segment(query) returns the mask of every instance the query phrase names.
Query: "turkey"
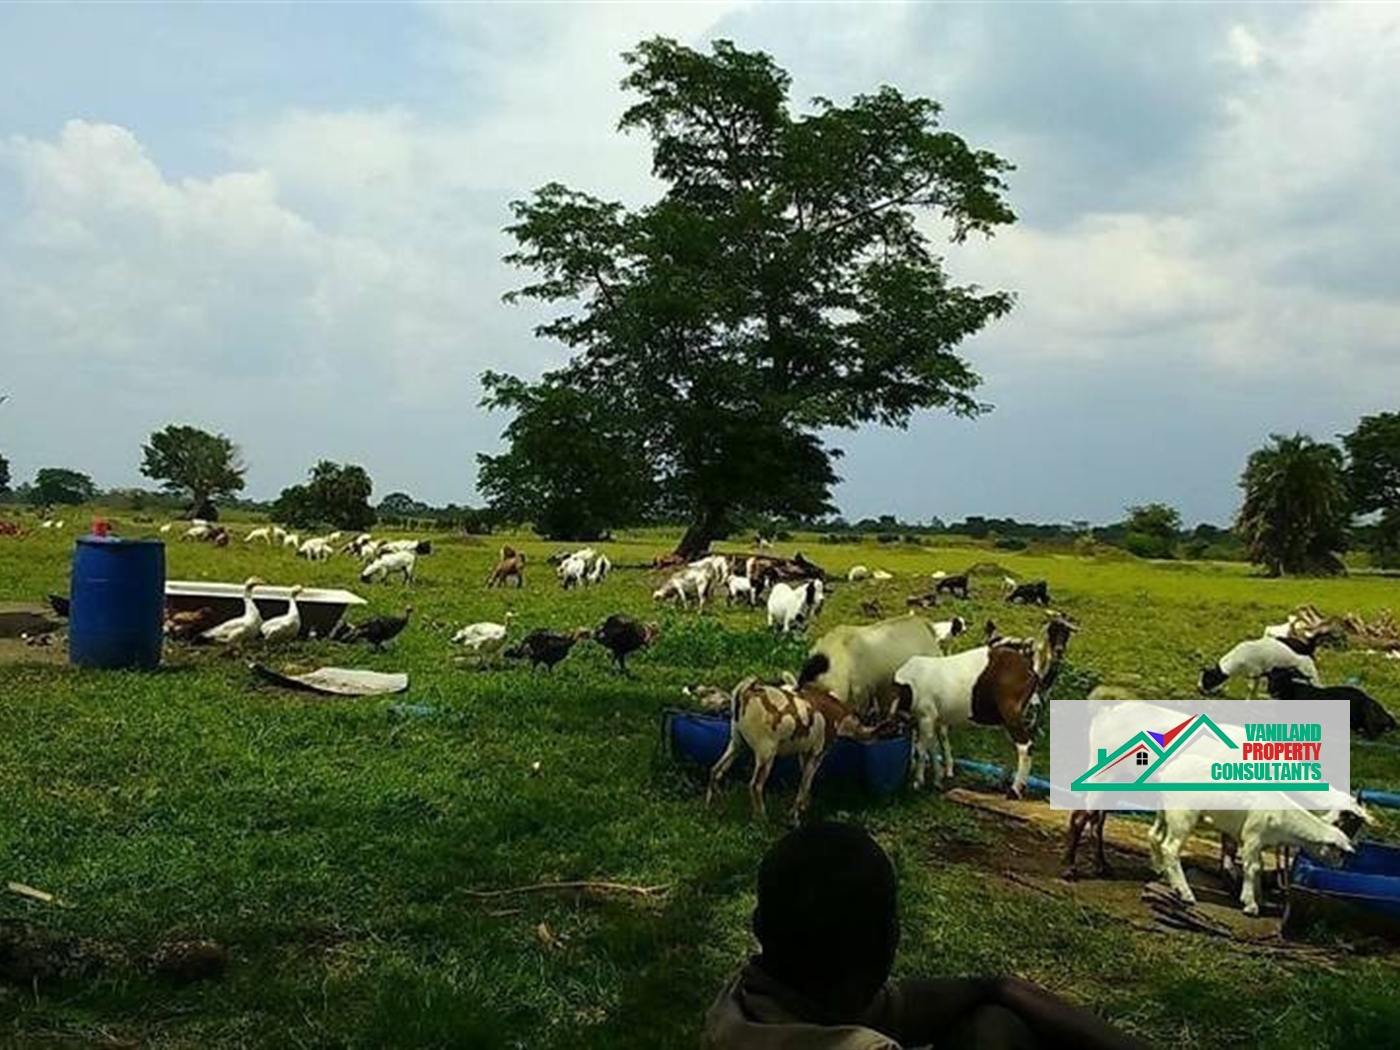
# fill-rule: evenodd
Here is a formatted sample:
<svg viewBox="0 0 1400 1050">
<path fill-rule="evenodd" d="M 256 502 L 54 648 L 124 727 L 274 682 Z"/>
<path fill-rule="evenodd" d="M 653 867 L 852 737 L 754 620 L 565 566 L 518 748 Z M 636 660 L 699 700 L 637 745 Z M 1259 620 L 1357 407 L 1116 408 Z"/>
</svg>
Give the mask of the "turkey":
<svg viewBox="0 0 1400 1050">
<path fill-rule="evenodd" d="M 372 618 L 357 624 L 342 623 L 333 632 L 331 636 L 332 640 L 350 643 L 361 641 L 369 642 L 375 649 L 382 650 L 385 643 L 393 639 L 405 629 L 413 612 L 413 606 L 407 606 L 402 617 L 385 616 Z"/>
<path fill-rule="evenodd" d="M 265 642 L 276 643 L 296 640 L 301 632 L 301 619 L 296 599 L 305 590 L 300 584 L 292 588 L 289 594 L 287 613 L 265 621 L 260 629 Z"/>
<path fill-rule="evenodd" d="M 480 622 L 467 625 L 455 633 L 451 639 L 454 644 L 459 644 L 468 650 L 479 660 L 487 660 L 499 653 L 504 645 L 510 624 L 514 617 L 513 612 L 507 612 L 504 616 L 504 623 Z"/>
<path fill-rule="evenodd" d="M 518 645 L 506 650 L 503 655 L 512 659 L 528 659 L 533 668 L 543 664 L 549 670 L 567 656 L 576 642 L 590 636 L 591 632 L 586 628 L 579 628 L 571 633 L 567 633 L 547 630 L 537 630 L 526 636 Z"/>
<path fill-rule="evenodd" d="M 621 672 L 627 674 L 626 660 L 627 656 L 650 645 L 660 633 L 659 625 L 653 622 L 642 624 L 626 616 L 614 614 L 608 617 L 605 621 L 593 634 L 594 641 L 608 649 Z"/>
<path fill-rule="evenodd" d="M 266 582 L 258 577 L 250 577 L 244 584 L 244 611 L 241 616 L 221 623 L 197 636 L 202 641 L 239 647 L 259 637 L 263 621 L 252 595 L 255 587 Z"/>
</svg>

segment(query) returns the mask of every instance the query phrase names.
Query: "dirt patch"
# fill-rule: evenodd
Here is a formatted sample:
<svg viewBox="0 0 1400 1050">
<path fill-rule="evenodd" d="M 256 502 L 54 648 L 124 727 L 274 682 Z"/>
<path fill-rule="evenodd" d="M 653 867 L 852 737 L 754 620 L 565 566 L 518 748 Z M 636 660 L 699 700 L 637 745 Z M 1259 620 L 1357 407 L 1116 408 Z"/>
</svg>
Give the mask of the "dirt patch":
<svg viewBox="0 0 1400 1050">
<path fill-rule="evenodd" d="M 996 833 L 986 844 L 965 844 L 954 861 L 976 865 L 1009 886 L 1104 911 L 1137 927 L 1163 933 L 1186 933 L 1160 905 L 1166 891 L 1159 883 L 1151 886 L 1146 895 L 1159 903 L 1154 907 L 1145 902 L 1145 888 L 1156 879 L 1147 863 L 1147 821 L 1110 815 L 1105 828 L 1105 851 L 1110 870 L 1106 879 L 1088 875 L 1093 850 L 1087 834 L 1080 847 L 1080 878 L 1072 882 L 1063 878 L 1067 812 L 1052 810 L 1045 801 L 1019 801 L 956 787 L 947 792 L 948 799 L 983 812 L 989 824 L 1016 821 L 1017 834 Z M 1220 870 L 1218 841 L 1194 836 L 1182 850 L 1182 863 L 1199 903 L 1193 909 L 1179 909 L 1199 918 L 1196 935 L 1206 932 L 1244 943 L 1280 947 L 1281 897 L 1270 893 L 1271 878 L 1266 873 L 1264 914 L 1254 919 L 1242 914 L 1235 891 Z"/>
<path fill-rule="evenodd" d="M 45 636 L 50 640 L 47 644 L 31 645 L 28 641 L 21 639 L 0 638 L 0 666 L 9 666 L 21 664 L 42 664 L 47 665 L 66 664 L 68 659 L 66 635 L 56 634 Z"/>
</svg>

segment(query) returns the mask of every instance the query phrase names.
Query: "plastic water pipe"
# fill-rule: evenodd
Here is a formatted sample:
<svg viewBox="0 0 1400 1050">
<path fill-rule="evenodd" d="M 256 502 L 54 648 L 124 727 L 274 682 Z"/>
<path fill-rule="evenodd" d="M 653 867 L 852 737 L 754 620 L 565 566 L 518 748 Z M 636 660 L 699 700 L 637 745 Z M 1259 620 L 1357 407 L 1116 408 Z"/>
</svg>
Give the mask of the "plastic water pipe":
<svg viewBox="0 0 1400 1050">
<path fill-rule="evenodd" d="M 1363 789 L 1357 792 L 1357 799 L 1364 804 L 1377 806 L 1383 808 L 1400 809 L 1400 793 L 1373 790 L 1369 789 Z"/>
<path fill-rule="evenodd" d="M 954 761 L 956 767 L 994 779 L 1000 780 L 1008 777 L 1008 771 L 997 764 L 967 759 L 958 759 Z M 1027 789 L 1038 794 L 1048 794 L 1052 788 L 1049 780 L 1035 776 L 1028 776 L 1026 783 Z"/>
</svg>

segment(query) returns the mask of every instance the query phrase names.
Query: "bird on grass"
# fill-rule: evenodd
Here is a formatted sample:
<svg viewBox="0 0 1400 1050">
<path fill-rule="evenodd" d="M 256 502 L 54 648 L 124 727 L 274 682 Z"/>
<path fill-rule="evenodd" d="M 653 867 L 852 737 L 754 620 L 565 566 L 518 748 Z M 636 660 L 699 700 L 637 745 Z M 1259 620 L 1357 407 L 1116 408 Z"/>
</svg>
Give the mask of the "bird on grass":
<svg viewBox="0 0 1400 1050">
<path fill-rule="evenodd" d="M 591 633 L 587 628 L 581 627 L 570 633 L 540 629 L 530 633 L 517 645 L 504 651 L 503 656 L 512 659 L 528 659 L 532 668 L 543 664 L 548 671 L 567 656 L 576 642 L 589 637 Z"/>
<path fill-rule="evenodd" d="M 260 629 L 264 642 L 275 643 L 297 640 L 301 631 L 301 619 L 296 599 L 304 590 L 303 586 L 297 585 L 290 590 L 288 601 L 288 612 L 282 615 L 265 621 Z"/>
<path fill-rule="evenodd" d="M 408 624 L 414 610 L 414 606 L 407 606 L 402 617 L 387 616 L 375 617 L 357 624 L 342 623 L 332 632 L 331 639 L 337 641 L 348 643 L 363 641 L 368 642 L 377 650 L 383 650 L 384 644 L 394 638 L 403 631 Z"/>
<path fill-rule="evenodd" d="M 260 637 L 263 619 L 252 597 L 255 587 L 266 583 L 262 578 L 251 577 L 244 582 L 244 611 L 242 615 L 207 630 L 198 636 L 200 640 L 229 646 L 240 647 Z"/>
<path fill-rule="evenodd" d="M 217 615 L 211 607 L 205 606 L 196 609 L 169 613 L 165 618 L 164 631 L 167 636 L 175 640 L 190 641 L 218 623 Z"/>
<path fill-rule="evenodd" d="M 626 616 L 615 614 L 608 617 L 592 636 L 596 642 L 609 650 L 621 673 L 627 674 L 626 656 L 649 646 L 660 633 L 659 624 L 652 622 L 642 624 Z"/>
<path fill-rule="evenodd" d="M 480 660 L 488 659 L 496 655 L 504 645 L 510 624 L 514 617 L 513 611 L 504 614 L 504 623 L 482 622 L 466 625 L 453 635 L 451 641 L 455 644 L 460 644 Z"/>
</svg>

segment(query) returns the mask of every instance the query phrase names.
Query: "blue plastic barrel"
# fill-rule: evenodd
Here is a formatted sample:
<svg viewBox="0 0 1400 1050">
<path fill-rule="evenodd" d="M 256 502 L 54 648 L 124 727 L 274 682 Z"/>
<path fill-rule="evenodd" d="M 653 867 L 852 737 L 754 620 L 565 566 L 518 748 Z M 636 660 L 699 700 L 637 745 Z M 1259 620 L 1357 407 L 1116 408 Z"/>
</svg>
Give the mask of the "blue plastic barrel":
<svg viewBox="0 0 1400 1050">
<path fill-rule="evenodd" d="M 69 655 L 71 664 L 91 669 L 154 668 L 160 664 L 162 651 L 165 572 L 164 543 L 151 540 L 124 540 L 114 537 L 85 536 L 77 540 L 71 575 L 69 631 Z"/>
</svg>

